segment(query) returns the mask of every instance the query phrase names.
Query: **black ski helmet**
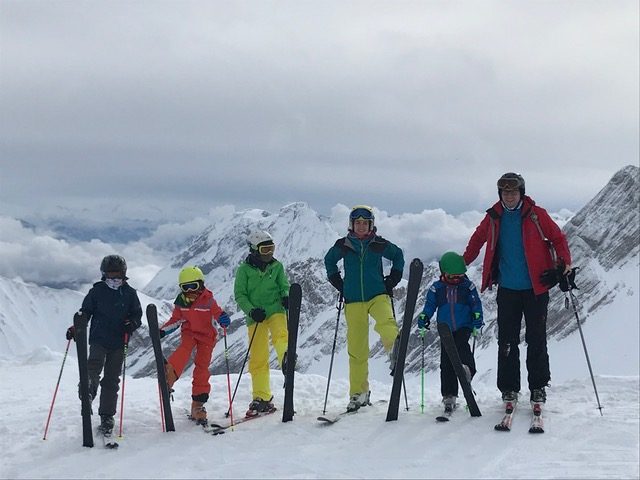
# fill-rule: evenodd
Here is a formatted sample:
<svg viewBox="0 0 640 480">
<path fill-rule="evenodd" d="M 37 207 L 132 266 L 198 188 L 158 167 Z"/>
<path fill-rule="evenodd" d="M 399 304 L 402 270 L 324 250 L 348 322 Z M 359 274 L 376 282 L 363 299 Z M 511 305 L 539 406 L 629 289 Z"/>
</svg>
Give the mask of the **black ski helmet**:
<svg viewBox="0 0 640 480">
<path fill-rule="evenodd" d="M 497 184 L 499 197 L 501 198 L 501 190 L 514 190 L 517 188 L 519 191 L 521 196 L 525 196 L 525 181 L 523 177 L 519 174 L 510 172 L 504 174 L 498 179 Z"/>
<path fill-rule="evenodd" d="M 108 255 L 103 258 L 100 267 L 100 269 L 103 275 L 107 272 L 120 272 L 124 275 L 126 275 L 127 269 L 127 265 L 125 260 L 122 256 L 116 255 Z"/>
</svg>

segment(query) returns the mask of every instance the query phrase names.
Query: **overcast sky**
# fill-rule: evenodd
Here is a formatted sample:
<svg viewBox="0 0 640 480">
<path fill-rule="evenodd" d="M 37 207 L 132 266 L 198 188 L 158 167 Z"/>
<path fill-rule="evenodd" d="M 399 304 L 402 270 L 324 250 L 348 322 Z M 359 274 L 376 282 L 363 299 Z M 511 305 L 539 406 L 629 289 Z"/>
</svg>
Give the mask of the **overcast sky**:
<svg viewBox="0 0 640 480">
<path fill-rule="evenodd" d="M 218 204 L 273 209 L 292 201 L 305 201 L 320 213 L 329 214 L 333 205 L 367 203 L 394 214 L 440 208 L 452 213 L 486 209 L 496 198 L 495 180 L 506 171 L 520 171 L 527 181 L 527 192 L 549 210 L 578 209 L 598 192 L 621 166 L 638 163 L 639 15 L 638 1 L 419 1 L 415 2 L 281 1 L 0 1 L 0 214 L 31 212 L 55 205 L 127 202 L 157 206 L 202 205 L 202 214 Z"/>
</svg>

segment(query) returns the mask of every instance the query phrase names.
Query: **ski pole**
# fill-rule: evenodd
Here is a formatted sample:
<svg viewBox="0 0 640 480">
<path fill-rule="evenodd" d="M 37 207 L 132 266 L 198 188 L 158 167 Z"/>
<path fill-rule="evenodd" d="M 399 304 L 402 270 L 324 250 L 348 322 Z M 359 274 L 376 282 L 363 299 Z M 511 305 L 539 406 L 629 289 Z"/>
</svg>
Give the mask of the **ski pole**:
<svg viewBox="0 0 640 480">
<path fill-rule="evenodd" d="M 577 322 L 580 335 L 589 371 L 595 394 L 599 411 L 603 417 L 602 409 L 603 407 L 601 406 L 593 372 L 583 332 L 581 326 L 580 319 L 578 315 L 576 301 L 575 296 L 572 291 L 574 289 L 569 285 L 569 296 Z M 567 298 L 565 292 L 565 304 L 568 308 Z"/>
<path fill-rule="evenodd" d="M 421 413 L 424 413 L 424 388 L 425 366 L 425 338 L 424 340 L 425 332 L 425 328 L 422 328 L 418 331 L 421 338 Z"/>
<path fill-rule="evenodd" d="M 231 412 L 231 406 L 235 398 L 240 382 L 250 351 L 252 345 L 256 334 L 259 323 L 256 323 L 256 328 L 255 326 L 254 331 L 250 340 L 246 355 L 245 356 L 239 375 L 234 391 L 233 395 L 230 402 L 230 406 L 229 410 L 225 413 L 225 417 L 229 417 Z"/>
<path fill-rule="evenodd" d="M 405 381 L 404 373 L 403 371 L 402 386 L 404 395 L 406 411 L 410 411 L 409 410 L 407 395 Z M 394 319 L 395 320 L 396 318 L 393 297 L 390 295 L 391 306 Z"/>
<path fill-rule="evenodd" d="M 126 365 L 126 361 L 128 350 L 129 334 L 125 331 L 124 338 L 124 348 L 123 359 L 122 382 L 122 392 L 121 396 L 120 417 L 119 438 L 121 439 L 123 436 L 123 418 L 124 408 L 125 386 L 125 381 Z"/>
<path fill-rule="evenodd" d="M 338 311 L 335 330 L 329 370 L 326 390 L 324 403 L 323 410 L 323 416 L 326 412 L 326 406 L 328 398 L 329 389 L 332 372 L 335 351 L 337 342 L 337 338 L 339 325 L 340 315 L 343 305 L 343 295 L 341 291 L 339 294 L 338 305 L 337 309 Z"/>
<path fill-rule="evenodd" d="M 224 354 L 226 366 L 227 381 L 228 387 L 229 410 L 231 422 L 232 430 L 234 423 L 233 416 L 232 403 L 231 392 L 230 371 L 228 354 L 227 333 L 227 328 L 223 326 L 224 340 Z"/>
<path fill-rule="evenodd" d="M 67 356 L 71 341 L 71 339 L 69 339 L 67 344 L 63 358 L 61 367 L 57 381 L 52 400 L 47 420 L 43 437 L 43 440 L 46 440 L 46 437 L 55 401 L 63 370 Z"/>
</svg>

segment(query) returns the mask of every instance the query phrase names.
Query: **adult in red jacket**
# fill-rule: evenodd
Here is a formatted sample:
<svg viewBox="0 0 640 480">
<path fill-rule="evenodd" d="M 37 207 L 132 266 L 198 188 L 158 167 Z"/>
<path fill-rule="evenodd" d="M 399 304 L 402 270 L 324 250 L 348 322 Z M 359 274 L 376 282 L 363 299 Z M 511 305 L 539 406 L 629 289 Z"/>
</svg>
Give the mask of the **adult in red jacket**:
<svg viewBox="0 0 640 480">
<path fill-rule="evenodd" d="M 519 350 L 521 322 L 524 314 L 526 331 L 528 384 L 531 393 L 530 400 L 536 403 L 544 403 L 546 396 L 545 388 L 550 380 L 549 358 L 547 350 L 546 329 L 547 310 L 549 298 L 548 287 L 540 278 L 544 272 L 562 266 L 565 275 L 571 271 L 571 258 L 566 238 L 558 226 L 543 208 L 537 206 L 531 198 L 525 195 L 525 183 L 523 177 L 514 173 L 506 173 L 497 182 L 500 200 L 489 209 L 486 215 L 471 237 L 463 256 L 467 265 L 475 260 L 484 244 L 486 248 L 483 264 L 481 292 L 497 283 L 498 329 L 498 361 L 497 384 L 505 402 L 516 402 L 520 388 L 520 369 Z"/>
<path fill-rule="evenodd" d="M 204 274 L 198 267 L 189 266 L 182 269 L 179 275 L 179 284 L 181 292 L 175 300 L 173 313 L 168 321 L 162 325 L 160 332 L 161 338 L 175 330 L 179 325 L 181 329 L 181 341 L 177 348 L 169 357 L 165 366 L 167 381 L 170 389 L 180 376 L 195 349 L 193 377 L 192 384 L 192 400 L 191 415 L 192 419 L 199 423 L 207 423 L 206 410 L 204 406 L 208 399 L 211 387 L 209 383 L 209 368 L 213 349 L 216 343 L 217 333 L 213 323 L 214 318 L 225 329 L 230 323 L 230 318 L 219 306 L 215 300 L 211 291 L 204 286 Z"/>
</svg>

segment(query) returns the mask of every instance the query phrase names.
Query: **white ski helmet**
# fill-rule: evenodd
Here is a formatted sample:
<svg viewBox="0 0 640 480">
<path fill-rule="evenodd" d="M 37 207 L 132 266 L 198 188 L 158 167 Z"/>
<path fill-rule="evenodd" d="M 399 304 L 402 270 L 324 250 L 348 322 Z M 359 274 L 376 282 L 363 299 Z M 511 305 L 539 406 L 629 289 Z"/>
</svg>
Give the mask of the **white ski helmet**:
<svg viewBox="0 0 640 480">
<path fill-rule="evenodd" d="M 260 244 L 273 244 L 273 238 L 268 232 L 260 230 L 255 230 L 248 235 L 247 240 L 249 246 L 252 251 L 257 251 Z"/>
</svg>

